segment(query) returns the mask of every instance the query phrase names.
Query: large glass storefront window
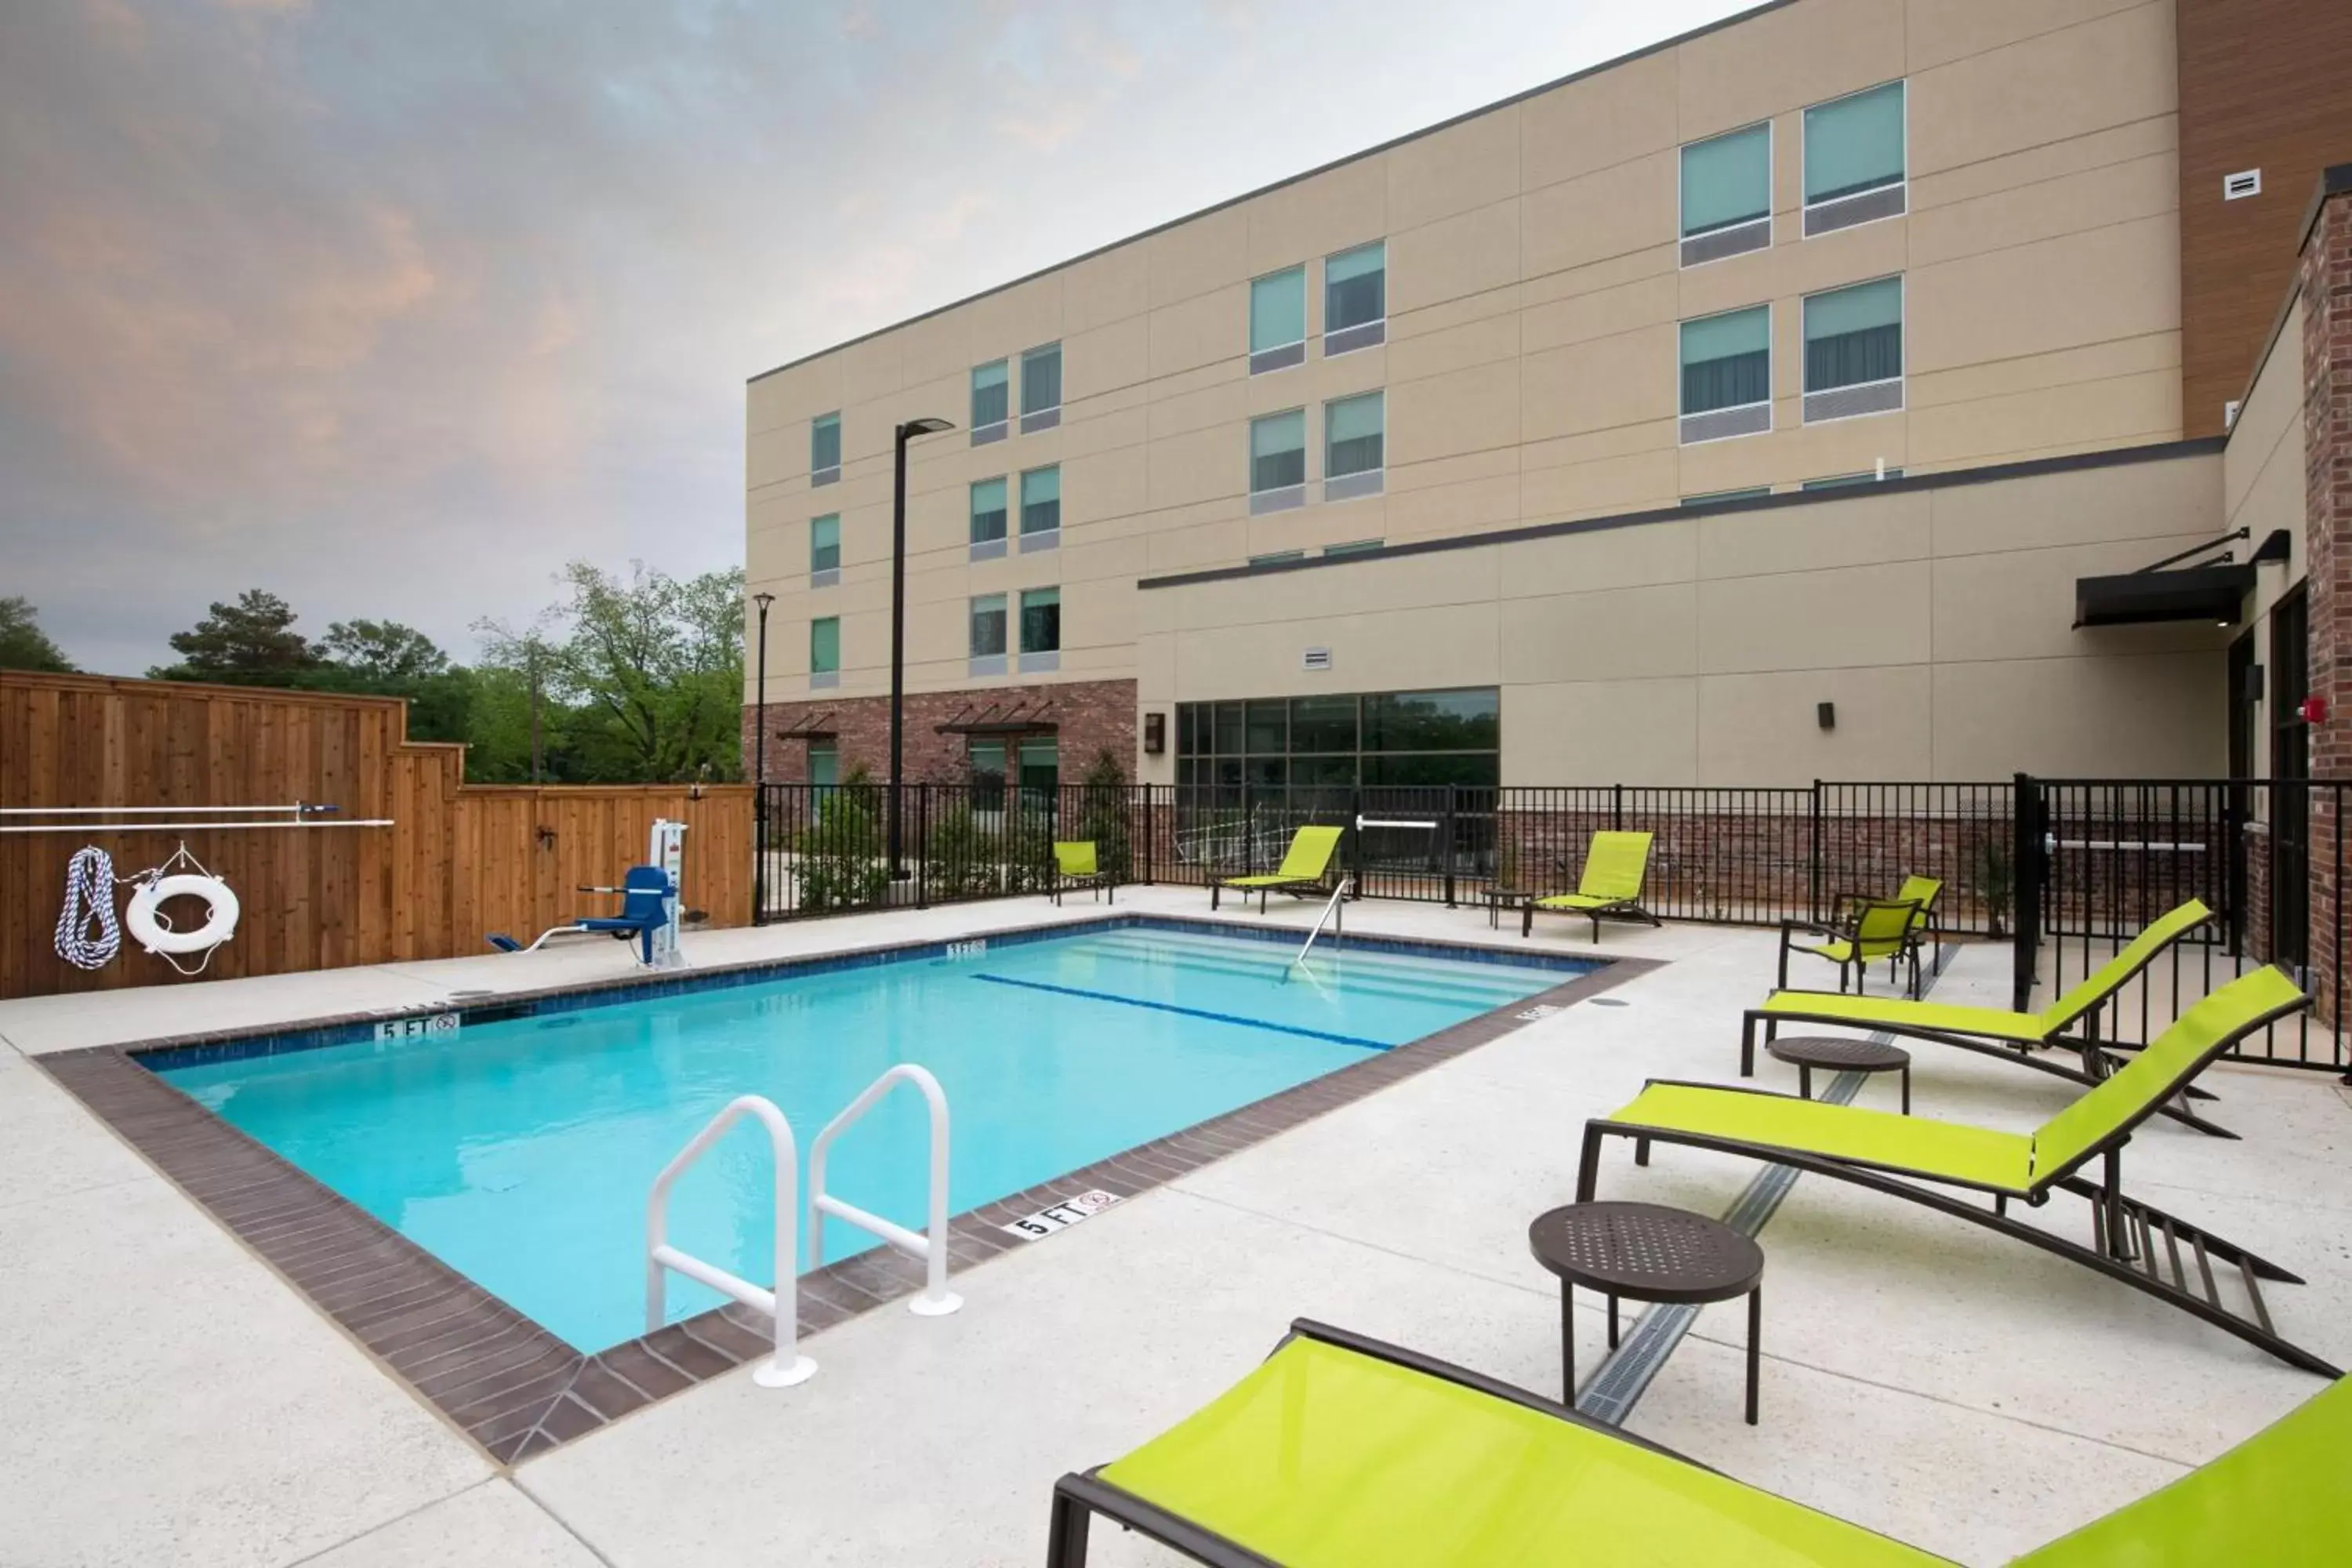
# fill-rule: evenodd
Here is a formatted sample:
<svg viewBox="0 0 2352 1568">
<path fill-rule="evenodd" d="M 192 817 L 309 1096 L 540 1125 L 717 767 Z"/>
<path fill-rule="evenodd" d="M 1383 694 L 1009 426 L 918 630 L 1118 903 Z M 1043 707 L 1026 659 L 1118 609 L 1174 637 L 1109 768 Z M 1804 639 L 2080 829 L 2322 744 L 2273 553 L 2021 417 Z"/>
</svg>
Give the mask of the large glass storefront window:
<svg viewBox="0 0 2352 1568">
<path fill-rule="evenodd" d="M 1177 712 L 1177 785 L 1237 796 L 1245 784 L 1253 790 L 1352 790 L 1361 787 L 1452 784 L 1491 787 L 1499 784 L 1499 694 L 1496 689 L 1309 697 L 1180 704 Z"/>
</svg>

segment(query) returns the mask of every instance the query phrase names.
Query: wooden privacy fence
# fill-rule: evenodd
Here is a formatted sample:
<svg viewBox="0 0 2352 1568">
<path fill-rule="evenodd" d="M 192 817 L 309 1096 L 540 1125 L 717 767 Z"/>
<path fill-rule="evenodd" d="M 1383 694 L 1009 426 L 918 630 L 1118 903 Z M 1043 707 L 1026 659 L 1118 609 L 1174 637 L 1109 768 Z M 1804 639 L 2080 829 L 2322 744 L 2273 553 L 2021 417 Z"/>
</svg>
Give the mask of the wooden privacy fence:
<svg viewBox="0 0 2352 1568">
<path fill-rule="evenodd" d="M 211 955 L 207 979 L 485 952 L 490 931 L 529 938 L 575 914 L 608 911 L 615 900 L 576 893 L 580 884 L 610 885 L 645 858 L 651 822 L 664 816 L 687 822 L 683 905 L 719 927 L 750 923 L 752 806 L 750 785 L 500 786 L 464 784 L 462 745 L 407 742 L 401 700 L 0 670 L 0 807 L 290 806 L 299 803 L 339 808 L 313 822 L 390 819 L 391 826 L 129 831 L 130 817 L 62 833 L 0 834 L 0 998 L 178 982 L 178 973 L 125 937 L 120 955 L 103 969 L 85 973 L 59 960 L 52 945 L 69 857 L 87 844 L 108 850 L 121 876 L 163 862 L 181 844 L 236 891 L 243 910 L 234 939 Z M 8 815 L 0 826 L 72 821 Z"/>
</svg>

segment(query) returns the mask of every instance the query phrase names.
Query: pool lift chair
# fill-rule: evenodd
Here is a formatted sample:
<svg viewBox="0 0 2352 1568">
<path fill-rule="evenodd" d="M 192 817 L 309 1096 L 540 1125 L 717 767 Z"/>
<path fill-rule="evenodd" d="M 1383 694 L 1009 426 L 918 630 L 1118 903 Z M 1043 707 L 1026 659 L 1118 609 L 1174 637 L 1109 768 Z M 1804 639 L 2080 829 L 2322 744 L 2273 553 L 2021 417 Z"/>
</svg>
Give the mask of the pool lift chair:
<svg viewBox="0 0 2352 1568">
<path fill-rule="evenodd" d="M 579 887 L 582 893 L 622 896 L 623 905 L 618 915 L 582 917 L 546 931 L 527 946 L 508 934 L 493 932 L 487 938 L 493 947 L 507 952 L 533 952 L 553 938 L 569 935 L 606 934 L 624 940 L 635 939 L 638 946 L 637 961 L 646 967 L 654 967 L 656 936 L 669 922 L 671 904 L 678 892 L 676 885 L 660 867 L 642 864 L 629 868 L 620 887 Z"/>
</svg>

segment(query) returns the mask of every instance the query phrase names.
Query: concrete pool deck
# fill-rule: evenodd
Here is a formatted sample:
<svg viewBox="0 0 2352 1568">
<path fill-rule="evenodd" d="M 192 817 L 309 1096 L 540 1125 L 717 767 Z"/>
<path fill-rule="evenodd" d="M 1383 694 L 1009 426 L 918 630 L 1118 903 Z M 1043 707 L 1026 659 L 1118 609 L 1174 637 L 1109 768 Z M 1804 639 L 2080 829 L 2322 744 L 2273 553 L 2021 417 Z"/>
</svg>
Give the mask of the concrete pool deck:
<svg viewBox="0 0 2352 1568">
<path fill-rule="evenodd" d="M 1125 1451 L 1224 1388 L 1302 1314 L 1389 1337 L 1543 1392 L 1558 1384 L 1556 1285 L 1526 1254 L 1527 1220 L 1571 1194 L 1578 1130 L 1654 1076 L 1733 1077 L 1739 1011 L 1769 984 L 1772 934 L 1717 928 L 1608 926 L 1599 952 L 1671 961 L 1609 994 L 1626 1006 L 1579 1005 L 958 1276 L 967 1310 L 942 1321 L 877 1310 L 804 1342 L 819 1377 L 780 1394 L 737 1374 L 672 1397 L 510 1470 L 495 1466 L 24 1057 L 27 1055 L 613 976 L 621 955 L 603 942 L 518 959 L 499 956 L 0 1004 L 0 1267 L 16 1342 L 0 1361 L 0 1562 L 35 1563 L 1035 1563 L 1054 1478 Z M 1768 1228 L 1762 1426 L 1739 1421 L 1739 1309 L 1708 1309 L 1627 1424 L 1738 1477 L 1969 1563 L 1995 1563 L 2177 1475 L 2307 1398 L 2318 1382 L 2156 1301 L 2000 1237 L 1820 1179 L 1802 1180 Z M 2225 1066 L 2208 1076 L 2240 1143 L 2154 1122 L 2132 1146 L 2134 1189 L 2285 1263 L 2311 1282 L 2270 1292 L 2282 1332 L 2334 1361 L 2352 1361 L 2352 1109 L 2331 1076 Z M 1094 918 L 1101 906 L 1031 899 L 688 936 L 689 958 L 708 965 Z M 2067 1100 L 2066 1084 L 1921 1046 L 1914 1082 L 1921 1113 L 2030 1128 Z M 1646 1171 L 1612 1152 L 1601 1191 L 1723 1213 L 1756 1172 L 1744 1162 L 1663 1148 Z M 1349 911 L 1352 930 L 1521 946 L 1478 910 L 1363 902 Z M 2000 1001 L 2008 950 L 1958 949 L 1938 999 Z M 1125 889 L 1119 911 L 1205 914 L 1199 889 Z M 1537 946 L 1590 953 L 1587 927 L 1539 921 Z M 1580 1363 L 1600 1364 L 1603 1319 L 1595 1300 L 1580 1319 Z M 1106 1531 L 1098 1562 L 1165 1561 Z M 1265 918 L 1303 927 L 1314 911 L 1296 904 Z"/>
</svg>

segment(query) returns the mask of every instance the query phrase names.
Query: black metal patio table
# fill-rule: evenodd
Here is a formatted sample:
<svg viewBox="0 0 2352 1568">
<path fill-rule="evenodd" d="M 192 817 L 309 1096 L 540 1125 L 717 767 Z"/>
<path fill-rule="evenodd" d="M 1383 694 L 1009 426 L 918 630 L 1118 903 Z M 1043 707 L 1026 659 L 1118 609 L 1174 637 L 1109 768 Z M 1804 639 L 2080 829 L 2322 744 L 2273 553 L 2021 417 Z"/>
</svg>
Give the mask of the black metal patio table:
<svg viewBox="0 0 2352 1568">
<path fill-rule="evenodd" d="M 1907 1116 L 1911 1110 L 1911 1056 L 1906 1050 L 1883 1042 L 1853 1037 L 1796 1037 L 1767 1040 L 1766 1051 L 1776 1059 L 1800 1068 L 1800 1097 L 1811 1100 L 1812 1072 L 1815 1068 L 1871 1073 L 1897 1070 L 1901 1076 L 1901 1110 Z"/>
<path fill-rule="evenodd" d="M 1758 1422 L 1762 1250 L 1753 1239 L 1717 1220 L 1671 1207 L 1640 1202 L 1594 1201 L 1557 1207 L 1538 1216 L 1529 1226 L 1529 1245 L 1535 1259 L 1561 1281 L 1562 1402 L 1573 1408 L 1576 1396 L 1572 1311 L 1572 1287 L 1580 1284 L 1608 1296 L 1610 1348 L 1619 1344 L 1618 1300 L 1621 1296 L 1645 1302 L 1696 1305 L 1748 1297 L 1745 1420 L 1751 1426 Z"/>
</svg>

